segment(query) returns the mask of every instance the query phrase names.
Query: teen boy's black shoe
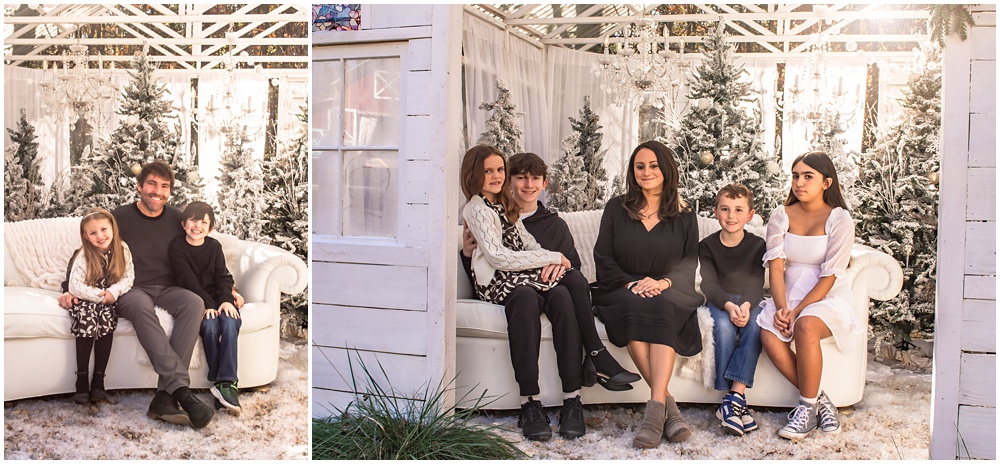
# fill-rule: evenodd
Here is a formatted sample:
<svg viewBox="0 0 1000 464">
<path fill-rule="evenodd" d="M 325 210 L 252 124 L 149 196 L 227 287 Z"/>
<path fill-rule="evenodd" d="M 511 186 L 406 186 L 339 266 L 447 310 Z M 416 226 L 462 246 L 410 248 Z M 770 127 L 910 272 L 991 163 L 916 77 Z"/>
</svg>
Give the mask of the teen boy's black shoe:
<svg viewBox="0 0 1000 464">
<path fill-rule="evenodd" d="M 528 402 L 522 405 L 518 426 L 522 428 L 523 435 L 530 440 L 535 441 L 548 441 L 551 437 L 551 429 L 549 426 L 549 419 L 543 410 L 540 401 L 531 399 Z"/>
<path fill-rule="evenodd" d="M 181 407 L 188 413 L 192 427 L 198 429 L 205 427 L 210 422 L 216 412 L 209 406 L 200 401 L 190 390 L 188 387 L 180 387 L 173 393 L 173 397 L 177 400 Z"/>
<path fill-rule="evenodd" d="M 224 406 L 237 416 L 241 413 L 241 408 L 238 397 L 239 395 L 239 391 L 236 382 L 216 382 L 215 384 L 210 390 L 214 397 Z"/>
<path fill-rule="evenodd" d="M 189 414 L 178 408 L 177 402 L 166 391 L 158 390 L 155 395 L 148 409 L 147 416 L 151 418 L 165 421 L 171 423 L 181 425 L 191 425 Z"/>
<path fill-rule="evenodd" d="M 564 405 L 560 411 L 559 418 L 560 427 L 559 432 L 562 437 L 568 439 L 574 439 L 584 435 L 586 432 L 586 427 L 583 415 L 582 403 L 579 394 L 576 397 L 564 400 Z"/>
</svg>

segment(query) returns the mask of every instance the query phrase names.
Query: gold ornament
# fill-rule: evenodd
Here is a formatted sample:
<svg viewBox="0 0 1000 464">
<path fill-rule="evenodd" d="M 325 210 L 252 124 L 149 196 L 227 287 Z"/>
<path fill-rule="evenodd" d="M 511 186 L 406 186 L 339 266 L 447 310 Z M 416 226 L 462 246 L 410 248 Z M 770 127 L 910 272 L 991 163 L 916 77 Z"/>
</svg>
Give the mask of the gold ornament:
<svg viewBox="0 0 1000 464">
<path fill-rule="evenodd" d="M 141 166 L 136 163 L 132 165 L 130 169 L 133 174 L 133 175 L 138 176 L 141 171 Z"/>
<path fill-rule="evenodd" d="M 714 161 L 714 155 L 711 153 L 707 151 L 701 153 L 700 159 L 704 165 L 711 165 Z"/>
<path fill-rule="evenodd" d="M 940 177 L 938 173 L 936 172 L 930 172 L 927 176 L 928 180 L 933 184 L 936 185 L 939 183 Z"/>
</svg>

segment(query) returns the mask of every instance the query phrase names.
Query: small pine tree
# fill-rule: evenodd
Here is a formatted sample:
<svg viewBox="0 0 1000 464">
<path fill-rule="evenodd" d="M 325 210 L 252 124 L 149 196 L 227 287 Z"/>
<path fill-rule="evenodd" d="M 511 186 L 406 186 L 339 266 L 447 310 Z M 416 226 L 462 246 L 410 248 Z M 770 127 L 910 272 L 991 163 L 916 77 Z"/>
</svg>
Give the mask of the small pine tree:
<svg viewBox="0 0 1000 464">
<path fill-rule="evenodd" d="M 606 151 L 601 148 L 603 135 L 600 131 L 599 116 L 591 110 L 590 96 L 585 96 L 579 119 L 569 118 L 573 132 L 563 143 L 564 154 L 557 163 L 556 175 L 552 176 L 557 188 L 556 192 L 550 192 L 549 205 L 560 211 L 577 211 L 602 209 L 607 198 L 606 185 L 608 181 L 604 163 Z"/>
<path fill-rule="evenodd" d="M 837 170 L 838 178 L 844 198 L 850 208 L 854 208 L 858 204 L 854 192 L 859 174 L 858 164 L 860 156 L 857 152 L 844 150 L 847 143 L 843 136 L 846 131 L 840 115 L 837 111 L 825 111 L 821 119 L 813 123 L 813 129 L 810 150 L 823 152 L 830 156 Z"/>
<path fill-rule="evenodd" d="M 550 177 L 547 199 L 547 206 L 554 211 L 568 212 L 584 210 L 583 205 L 583 193 L 587 188 L 587 173 L 582 169 L 583 163 L 582 157 L 577 149 L 580 132 L 573 132 L 562 141 L 563 154 L 553 166 Z"/>
<path fill-rule="evenodd" d="M 477 144 L 491 145 L 497 148 L 508 157 L 522 151 L 521 139 L 523 133 L 516 121 L 523 113 L 517 112 L 516 107 L 510 100 L 510 92 L 503 81 L 499 79 L 496 81 L 497 93 L 497 99 L 493 102 L 482 102 L 479 106 L 479 110 L 494 111 L 486 122 L 486 131 L 481 134 Z"/>
<path fill-rule="evenodd" d="M 736 64 L 733 44 L 727 42 L 723 23 L 705 39 L 705 59 L 690 80 L 689 99 L 706 103 L 693 107 L 689 115 L 683 119 L 675 140 L 663 140 L 666 145 L 676 147 L 682 195 L 703 217 L 711 215 L 715 197 L 721 187 L 736 182 L 746 185 L 754 194 L 758 214 L 766 221 L 771 210 L 781 203 L 786 193 L 784 180 L 786 176 L 775 161 L 763 152 L 761 114 L 760 108 L 746 109 L 755 101 L 751 97 L 751 84 L 745 77 L 746 72 L 742 64 Z"/>
<path fill-rule="evenodd" d="M 247 127 L 240 127 L 226 134 L 225 150 L 220 161 L 220 172 L 217 178 L 220 188 L 217 198 L 218 208 L 218 231 L 228 233 L 244 240 L 261 241 L 264 222 L 263 213 L 266 207 L 266 199 L 264 195 L 264 180 L 260 163 L 254 159 L 248 145 L 251 141 L 247 134 Z"/>
<path fill-rule="evenodd" d="M 4 208 L 5 221 L 18 221 L 23 220 L 28 206 L 26 199 L 27 181 L 24 175 L 22 166 L 18 158 L 19 144 L 13 143 L 5 149 L 4 190 L 5 210 Z"/>
<path fill-rule="evenodd" d="M 83 156 L 80 167 L 74 167 L 74 176 L 89 176 L 91 188 L 84 197 L 86 204 L 76 205 L 78 212 L 94 206 L 100 206 L 111 209 L 123 204 L 135 202 L 138 198 L 135 178 L 142 166 L 154 160 L 162 160 L 174 168 L 175 180 L 170 203 L 182 207 L 197 197 L 202 188 L 195 167 L 186 162 L 179 150 L 180 139 L 176 121 L 170 124 L 172 110 L 165 85 L 158 83 L 153 75 L 155 68 L 144 51 L 134 56 L 129 74 L 132 80 L 119 97 L 120 107 L 117 113 L 121 116 L 122 124 L 113 131 L 109 140 L 97 143 L 89 156 Z"/>
<path fill-rule="evenodd" d="M 41 175 L 40 162 L 38 158 L 38 144 L 34 126 L 28 123 L 24 109 L 20 109 L 20 117 L 15 130 L 7 129 L 8 134 L 16 150 L 13 161 L 20 166 L 20 171 L 23 182 L 17 182 L 19 190 L 23 183 L 23 189 L 18 192 L 20 196 L 18 203 L 23 202 L 23 208 L 18 208 L 16 219 L 12 219 L 13 215 L 10 210 L 5 209 L 5 219 L 10 220 L 25 220 L 40 217 L 45 206 L 44 195 L 45 189 L 44 182 Z"/>
<path fill-rule="evenodd" d="M 915 333 L 929 333 L 933 330 L 936 296 L 937 233 L 939 192 L 933 179 L 938 175 L 940 163 L 941 90 L 940 49 L 931 46 L 926 52 L 926 61 L 920 74 L 911 77 L 901 103 L 903 109 L 898 120 L 880 136 L 875 146 L 864 154 L 857 189 L 859 205 L 856 209 L 857 236 L 860 241 L 894 257 L 903 266 L 903 289 L 898 296 L 888 301 L 873 302 L 870 318 L 871 333 L 880 340 L 907 340 Z"/>
</svg>

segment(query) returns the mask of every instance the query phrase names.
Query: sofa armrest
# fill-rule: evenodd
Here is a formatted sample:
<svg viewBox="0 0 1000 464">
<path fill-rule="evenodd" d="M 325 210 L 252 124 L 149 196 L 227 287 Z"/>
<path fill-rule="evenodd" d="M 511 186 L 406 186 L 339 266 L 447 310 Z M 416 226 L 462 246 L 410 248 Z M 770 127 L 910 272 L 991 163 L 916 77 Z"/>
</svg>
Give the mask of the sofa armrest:
<svg viewBox="0 0 1000 464">
<path fill-rule="evenodd" d="M 850 264 L 846 270 L 845 277 L 850 283 L 854 299 L 854 306 L 863 320 L 867 322 L 869 314 L 869 299 L 888 300 L 894 297 L 901 291 L 903 282 L 903 274 L 899 263 L 889 255 L 865 245 L 855 244 L 852 249 L 852 255 Z"/>
<path fill-rule="evenodd" d="M 308 282 L 308 268 L 300 258 L 285 250 L 271 245 L 242 240 L 228 234 L 217 234 L 213 232 L 213 236 L 222 243 L 229 267 L 237 286 L 247 302 L 265 302 L 280 303 L 280 293 L 295 294 L 304 290 Z"/>
</svg>

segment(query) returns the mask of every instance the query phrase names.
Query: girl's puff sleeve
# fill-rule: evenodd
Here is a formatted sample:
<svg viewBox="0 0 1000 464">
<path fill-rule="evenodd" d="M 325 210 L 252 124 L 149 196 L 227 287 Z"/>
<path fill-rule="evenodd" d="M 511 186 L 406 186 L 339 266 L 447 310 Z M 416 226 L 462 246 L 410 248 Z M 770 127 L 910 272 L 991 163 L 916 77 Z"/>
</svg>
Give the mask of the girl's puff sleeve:
<svg viewBox="0 0 1000 464">
<path fill-rule="evenodd" d="M 537 247 L 532 250 L 516 251 L 504 246 L 502 239 L 502 228 L 498 214 L 477 197 L 473 197 L 463 210 L 463 217 L 477 243 L 477 248 L 473 255 L 473 260 L 475 264 L 477 254 L 482 254 L 490 265 L 495 269 L 509 271 L 519 271 L 540 268 L 550 264 L 561 264 L 561 253 L 548 251 L 541 248 L 530 234 L 521 226 L 518 230 L 528 236 L 527 240 L 523 234 L 522 239 L 526 245 L 530 243 Z"/>
<path fill-rule="evenodd" d="M 854 222 L 850 215 L 845 209 L 838 207 L 832 211 L 825 225 L 825 230 L 828 236 L 828 246 L 825 260 L 821 265 L 820 277 L 833 275 L 840 278 L 850 263 L 852 249 L 855 237 Z"/>
<path fill-rule="evenodd" d="M 105 290 L 85 284 L 86 276 L 86 259 L 82 251 L 77 254 L 75 261 L 72 264 L 69 282 L 69 293 L 75 297 L 84 300 L 96 303 L 103 302 L 99 294 Z"/>
<path fill-rule="evenodd" d="M 777 259 L 785 259 L 786 257 L 784 250 L 784 234 L 788 231 L 789 221 L 783 205 L 776 208 L 772 211 L 767 224 L 766 231 L 766 250 L 763 259 L 762 267 L 767 267 L 770 261 Z"/>
</svg>

